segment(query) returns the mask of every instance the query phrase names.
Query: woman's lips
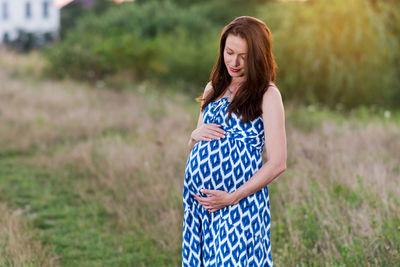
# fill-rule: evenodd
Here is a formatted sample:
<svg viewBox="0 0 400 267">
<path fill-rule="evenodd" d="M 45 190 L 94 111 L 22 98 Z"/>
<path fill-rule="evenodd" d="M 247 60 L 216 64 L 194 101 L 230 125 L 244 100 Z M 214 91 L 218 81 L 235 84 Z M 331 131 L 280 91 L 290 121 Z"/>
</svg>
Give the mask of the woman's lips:
<svg viewBox="0 0 400 267">
<path fill-rule="evenodd" d="M 236 69 L 231 67 L 228 68 L 233 72 L 237 72 L 241 69 Z"/>
</svg>

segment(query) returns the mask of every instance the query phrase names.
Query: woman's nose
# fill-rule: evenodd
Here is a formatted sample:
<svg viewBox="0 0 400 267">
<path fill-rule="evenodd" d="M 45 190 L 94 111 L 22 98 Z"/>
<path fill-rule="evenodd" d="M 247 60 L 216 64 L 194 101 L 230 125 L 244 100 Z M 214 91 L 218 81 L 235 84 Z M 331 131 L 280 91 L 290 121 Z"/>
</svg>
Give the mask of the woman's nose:
<svg viewBox="0 0 400 267">
<path fill-rule="evenodd" d="M 239 65 L 239 57 L 238 56 L 234 56 L 233 59 L 233 63 L 232 61 L 233 65 L 234 67 L 235 65 L 235 67 Z"/>
</svg>

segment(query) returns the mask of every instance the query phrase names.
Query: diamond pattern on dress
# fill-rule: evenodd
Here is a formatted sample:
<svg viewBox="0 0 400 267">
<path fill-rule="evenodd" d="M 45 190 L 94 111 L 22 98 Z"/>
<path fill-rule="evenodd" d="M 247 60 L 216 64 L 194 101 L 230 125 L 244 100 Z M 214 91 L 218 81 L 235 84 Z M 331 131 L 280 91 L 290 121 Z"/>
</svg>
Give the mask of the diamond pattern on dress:
<svg viewBox="0 0 400 267">
<path fill-rule="evenodd" d="M 200 194 L 200 190 L 204 188 L 233 192 L 253 176 L 262 165 L 262 152 L 264 148 L 264 128 L 262 118 L 258 118 L 245 124 L 233 113 L 228 121 L 227 112 L 230 103 L 226 97 L 210 103 L 203 112 L 203 122 L 220 124 L 222 129 L 226 132 L 224 139 L 208 141 L 201 141 L 195 144 L 186 162 L 183 195 L 184 218 L 183 223 L 182 254 L 182 266 L 198 267 L 221 266 L 273 266 L 271 253 L 270 230 L 270 218 L 268 186 L 261 190 L 243 199 L 237 204 L 223 208 L 216 212 L 210 213 L 194 199 L 193 194 Z"/>
</svg>

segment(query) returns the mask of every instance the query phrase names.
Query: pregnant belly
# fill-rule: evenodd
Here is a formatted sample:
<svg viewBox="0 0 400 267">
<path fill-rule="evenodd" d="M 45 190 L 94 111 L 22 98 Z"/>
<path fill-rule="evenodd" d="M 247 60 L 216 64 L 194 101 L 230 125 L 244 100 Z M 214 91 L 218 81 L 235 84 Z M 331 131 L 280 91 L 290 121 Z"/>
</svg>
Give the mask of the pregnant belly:
<svg viewBox="0 0 400 267">
<path fill-rule="evenodd" d="M 222 190 L 229 192 L 233 192 L 251 177 L 258 168 L 261 161 L 261 156 L 257 158 L 248 151 L 241 148 L 238 142 L 221 139 L 222 140 L 213 140 L 209 142 L 201 141 L 195 144 L 189 156 L 185 172 L 185 184 L 191 193 L 198 194 L 202 188 Z"/>
</svg>

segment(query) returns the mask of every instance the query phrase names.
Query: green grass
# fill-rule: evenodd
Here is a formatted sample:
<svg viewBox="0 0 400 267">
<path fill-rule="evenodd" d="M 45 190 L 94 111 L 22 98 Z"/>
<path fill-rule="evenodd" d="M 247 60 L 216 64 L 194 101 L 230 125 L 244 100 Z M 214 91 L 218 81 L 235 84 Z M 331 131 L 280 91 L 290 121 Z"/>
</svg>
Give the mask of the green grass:
<svg viewBox="0 0 400 267">
<path fill-rule="evenodd" d="M 79 177 L 75 177 L 70 173 L 54 173 L 32 166 L 14 158 L 3 159 L 0 163 L 0 176 L 1 200 L 6 202 L 13 208 L 25 208 L 24 217 L 31 222 L 33 228 L 39 229 L 40 238 L 44 244 L 50 244 L 55 246 L 55 251 L 60 257 L 59 261 L 62 266 L 174 266 L 169 256 L 164 254 L 160 247 L 143 233 L 140 229 L 120 230 L 115 220 L 115 215 L 106 211 L 102 205 L 95 199 L 84 199 L 73 190 L 79 185 Z"/>
<path fill-rule="evenodd" d="M 24 238 L 16 239 L 13 246 L 9 240 L 17 233 L 28 236 L 42 245 L 41 249 L 52 252 L 42 257 L 55 258 L 54 266 L 179 266 L 181 254 L 182 206 L 182 187 L 187 149 L 187 140 L 197 121 L 199 109 L 198 104 L 188 97 L 172 92 L 159 92 L 154 84 L 133 85 L 131 90 L 97 90 L 86 84 L 64 81 L 37 80 L 32 84 L 29 76 L 16 78 L 0 70 L 0 75 L 8 86 L 0 88 L 0 195 L 0 200 L 10 218 L 26 224 L 26 228 L 15 228 L 14 232 L 8 231 L 11 220 L 0 220 L 0 254 L 6 247 L 21 248 L 13 253 L 9 252 L 6 260 L 0 259 L 0 265 L 11 266 L 36 266 L 30 250 L 23 246 Z M 331 110 L 316 106 L 300 106 L 285 102 L 288 145 L 288 169 L 269 185 L 270 196 L 272 257 L 276 266 L 400 266 L 400 186 L 399 182 L 400 112 L 361 108 L 348 112 Z"/>
</svg>

